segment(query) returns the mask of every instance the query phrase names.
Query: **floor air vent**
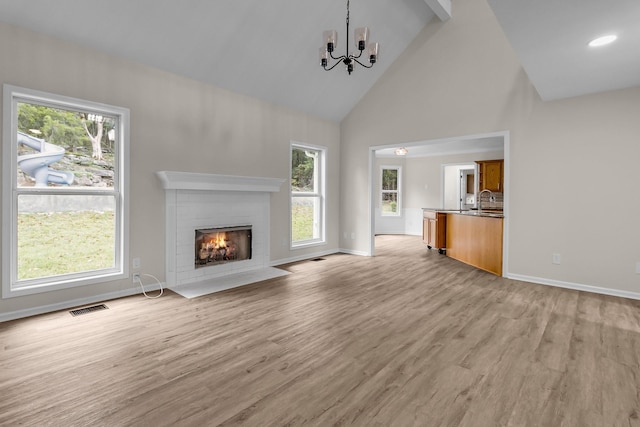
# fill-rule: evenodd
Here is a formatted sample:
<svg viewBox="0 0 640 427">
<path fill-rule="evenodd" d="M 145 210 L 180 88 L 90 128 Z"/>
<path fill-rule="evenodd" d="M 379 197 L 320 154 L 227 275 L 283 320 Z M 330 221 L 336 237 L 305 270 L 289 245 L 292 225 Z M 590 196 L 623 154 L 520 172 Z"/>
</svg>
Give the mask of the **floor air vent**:
<svg viewBox="0 0 640 427">
<path fill-rule="evenodd" d="M 321 261 L 325 260 L 325 258 L 313 258 L 315 259 L 311 259 L 311 261 L 316 261 L 314 262 Z"/>
<path fill-rule="evenodd" d="M 108 307 L 104 304 L 98 304 L 100 305 L 96 305 L 73 310 L 69 311 L 72 316 L 77 316 L 85 314 L 92 312 L 97 311 L 108 309 Z"/>
</svg>

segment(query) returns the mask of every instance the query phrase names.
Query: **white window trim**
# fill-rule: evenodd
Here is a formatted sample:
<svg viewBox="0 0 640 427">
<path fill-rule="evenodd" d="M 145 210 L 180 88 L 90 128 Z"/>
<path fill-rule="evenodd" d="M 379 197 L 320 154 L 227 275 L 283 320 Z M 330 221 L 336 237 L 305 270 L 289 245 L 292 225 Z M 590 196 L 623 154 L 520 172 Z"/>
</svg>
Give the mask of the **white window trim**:
<svg viewBox="0 0 640 427">
<path fill-rule="evenodd" d="M 128 262 L 129 252 L 129 109 L 9 85 L 3 84 L 3 145 L 2 228 L 2 297 L 6 298 L 22 296 L 127 278 L 129 274 Z M 115 253 L 115 268 L 66 275 L 46 281 L 42 280 L 26 281 L 27 285 L 16 286 L 17 278 L 17 165 L 16 161 L 17 153 L 17 102 L 30 102 L 75 110 L 108 114 L 118 116 L 120 143 L 116 149 L 120 150 L 117 155 L 118 163 L 116 167 L 118 187 L 116 203 L 116 235 L 119 243 Z M 38 194 L 38 188 L 20 192 Z M 83 194 L 81 189 L 76 194 Z"/>
<path fill-rule="evenodd" d="M 381 165 L 379 173 L 379 189 L 380 215 L 383 217 L 402 217 L 402 166 L 398 165 Z M 382 205 L 383 199 L 383 193 L 397 193 L 397 209 L 396 213 L 391 213 L 387 214 L 383 213 Z M 383 190 L 383 170 L 397 170 L 397 179 L 398 181 L 397 186 L 397 190 Z"/>
<path fill-rule="evenodd" d="M 321 245 L 326 244 L 326 196 L 325 192 L 326 170 L 327 147 L 307 144 L 291 141 L 289 151 L 289 235 L 290 249 L 292 250 Z M 292 234 L 292 201 L 293 197 L 319 197 L 321 205 L 319 215 L 320 238 L 294 242 Z M 294 148 L 315 150 L 319 152 L 319 167 L 313 171 L 321 176 L 317 179 L 318 189 L 317 193 L 298 192 L 294 193 L 291 188 L 292 168 L 292 152 Z"/>
</svg>

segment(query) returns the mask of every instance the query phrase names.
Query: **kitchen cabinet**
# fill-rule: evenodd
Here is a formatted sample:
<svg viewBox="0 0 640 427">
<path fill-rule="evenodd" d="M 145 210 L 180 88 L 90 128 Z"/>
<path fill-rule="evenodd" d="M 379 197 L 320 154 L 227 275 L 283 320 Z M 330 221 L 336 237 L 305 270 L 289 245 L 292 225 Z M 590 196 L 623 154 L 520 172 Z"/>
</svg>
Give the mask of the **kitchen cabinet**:
<svg viewBox="0 0 640 427">
<path fill-rule="evenodd" d="M 446 246 L 446 226 L 447 214 L 432 210 L 423 210 L 423 240 L 429 248 L 438 248 L 440 253 L 444 253 L 444 249 Z"/>
<path fill-rule="evenodd" d="M 502 275 L 503 250 L 503 217 L 476 216 L 457 214 L 448 214 L 446 236 L 447 256 L 473 266 L 500 276 Z"/>
<path fill-rule="evenodd" d="M 495 192 L 503 192 L 504 186 L 504 162 L 503 158 L 498 160 L 476 161 L 478 168 L 479 191 L 488 190 Z"/>
</svg>

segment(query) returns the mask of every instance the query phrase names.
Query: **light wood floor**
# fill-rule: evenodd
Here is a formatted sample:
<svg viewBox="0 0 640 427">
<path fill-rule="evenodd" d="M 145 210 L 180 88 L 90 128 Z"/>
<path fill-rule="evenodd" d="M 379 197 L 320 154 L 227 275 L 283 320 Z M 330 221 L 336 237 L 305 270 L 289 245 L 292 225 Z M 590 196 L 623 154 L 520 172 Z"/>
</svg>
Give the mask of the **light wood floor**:
<svg viewBox="0 0 640 427">
<path fill-rule="evenodd" d="M 418 237 L 378 236 L 378 256 L 371 258 L 343 255 L 326 256 L 324 261 L 306 261 L 284 266 L 294 274 L 266 282 L 189 300 L 170 292 L 156 301 L 137 296 L 107 302 L 109 310 L 73 317 L 66 311 L 0 324 L 0 425 L 109 426 L 207 426 L 220 425 L 277 426 L 292 425 L 427 426 L 640 426 L 640 302 L 501 279 L 427 250 Z"/>
</svg>

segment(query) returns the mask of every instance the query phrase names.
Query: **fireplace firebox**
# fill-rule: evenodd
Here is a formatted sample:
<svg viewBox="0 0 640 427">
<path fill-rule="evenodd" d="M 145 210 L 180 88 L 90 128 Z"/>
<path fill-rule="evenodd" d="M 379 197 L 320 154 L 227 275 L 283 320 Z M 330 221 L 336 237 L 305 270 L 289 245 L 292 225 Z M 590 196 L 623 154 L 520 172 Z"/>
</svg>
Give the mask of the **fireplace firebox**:
<svg viewBox="0 0 640 427">
<path fill-rule="evenodd" d="M 243 226 L 223 227 L 219 228 L 199 229 L 195 230 L 195 268 L 199 268 L 218 264 L 251 259 L 252 255 L 252 225 Z"/>
</svg>

